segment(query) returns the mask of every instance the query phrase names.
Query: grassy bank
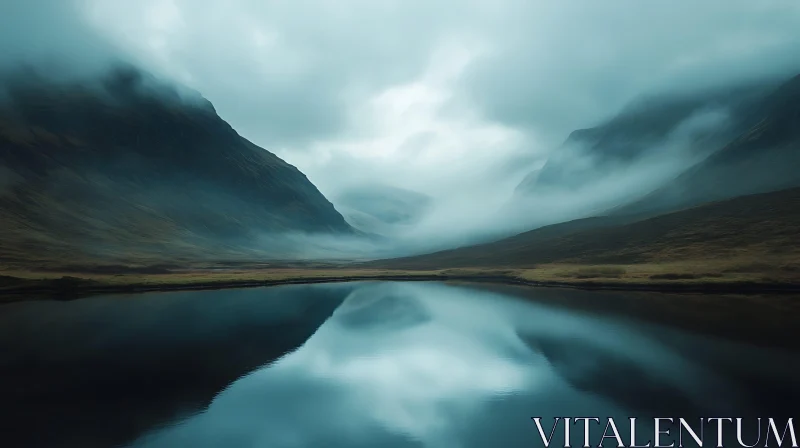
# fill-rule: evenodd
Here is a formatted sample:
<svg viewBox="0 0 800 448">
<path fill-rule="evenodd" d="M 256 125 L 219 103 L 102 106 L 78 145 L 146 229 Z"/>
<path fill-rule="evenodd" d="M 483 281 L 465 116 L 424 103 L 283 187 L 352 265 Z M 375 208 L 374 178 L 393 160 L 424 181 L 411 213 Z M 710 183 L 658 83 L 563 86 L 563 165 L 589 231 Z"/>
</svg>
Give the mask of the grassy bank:
<svg viewBox="0 0 800 448">
<path fill-rule="evenodd" d="M 783 268 L 773 263 L 757 264 L 731 260 L 705 260 L 696 262 L 622 265 L 547 264 L 521 269 L 479 268 L 461 268 L 430 270 L 372 269 L 351 265 L 330 265 L 301 267 L 247 266 L 210 266 L 185 269 L 169 269 L 161 267 L 95 267 L 81 271 L 75 268 L 56 269 L 40 272 L 15 269 L 0 270 L 0 297 L 5 300 L 18 300 L 30 297 L 56 296 L 67 298 L 99 293 L 265 286 L 284 284 L 368 280 L 421 281 L 476 281 L 525 285 L 601 289 L 735 293 L 740 292 L 800 292 L 800 281 L 797 270 Z"/>
</svg>

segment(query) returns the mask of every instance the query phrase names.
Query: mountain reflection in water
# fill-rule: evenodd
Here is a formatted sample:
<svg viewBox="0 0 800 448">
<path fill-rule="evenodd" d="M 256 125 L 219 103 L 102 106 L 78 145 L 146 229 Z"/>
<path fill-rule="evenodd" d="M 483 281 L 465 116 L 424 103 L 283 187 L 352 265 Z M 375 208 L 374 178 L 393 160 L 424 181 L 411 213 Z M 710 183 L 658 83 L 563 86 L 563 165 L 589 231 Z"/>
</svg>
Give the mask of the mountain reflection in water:
<svg viewBox="0 0 800 448">
<path fill-rule="evenodd" d="M 0 365 L 1 373 L 23 389 L 7 386 L 2 392 L 11 398 L 0 409 L 15 428 L 8 446 L 43 447 L 109 447 L 122 444 L 131 448 L 280 447 L 522 447 L 543 446 L 531 417 L 542 417 L 547 431 L 555 416 L 614 418 L 643 417 L 756 416 L 791 417 L 799 394 L 794 375 L 800 365 L 794 352 L 750 346 L 651 324 L 558 308 L 509 294 L 446 284 L 376 282 L 88 298 L 71 302 L 35 302 L 6 305 L 0 319 L 0 347 L 8 354 Z M 642 421 L 642 443 L 653 431 Z M 557 294 L 569 295 L 593 293 L 564 290 Z M 552 446 L 562 446 L 558 430 Z M 599 438 L 603 427 L 593 428 Z"/>
<path fill-rule="evenodd" d="M 274 363 L 240 378 L 217 396 L 205 412 L 139 440 L 135 447 L 416 447 L 531 447 L 541 443 L 530 417 L 587 416 L 626 418 L 635 415 L 680 416 L 715 416 L 719 412 L 754 413 L 747 386 L 684 354 L 685 350 L 711 344 L 724 348 L 727 343 L 691 337 L 665 344 L 634 324 L 540 306 L 480 290 L 436 284 L 381 283 L 359 286 L 302 347 Z M 752 350 L 739 346 L 735 354 L 745 359 Z M 789 363 L 797 360 L 787 354 L 774 354 Z"/>
</svg>

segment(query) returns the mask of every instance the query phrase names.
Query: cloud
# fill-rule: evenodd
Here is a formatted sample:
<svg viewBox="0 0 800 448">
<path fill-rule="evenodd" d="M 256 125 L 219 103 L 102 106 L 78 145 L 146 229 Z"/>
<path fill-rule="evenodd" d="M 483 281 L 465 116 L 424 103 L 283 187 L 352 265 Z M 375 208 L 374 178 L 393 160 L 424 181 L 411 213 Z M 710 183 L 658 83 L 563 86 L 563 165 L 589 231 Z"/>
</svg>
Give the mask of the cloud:
<svg viewBox="0 0 800 448">
<path fill-rule="evenodd" d="M 289 145 L 293 151 L 308 149 L 313 143 L 352 132 L 359 124 L 347 119 L 357 108 L 390 90 L 420 78 L 445 41 L 457 42 L 481 54 L 462 77 L 450 79 L 448 87 L 459 100 L 472 97 L 485 120 L 537 131 L 557 140 L 571 130 L 608 115 L 644 91 L 670 89 L 696 89 L 799 69 L 794 57 L 800 47 L 800 11 L 795 0 L 767 2 L 713 0 L 700 4 L 687 0 L 648 5 L 632 0 L 617 0 L 602 3 L 574 0 L 561 2 L 506 0 L 373 1 L 357 0 L 334 2 L 321 0 L 283 1 L 150 0 L 112 2 L 85 0 L 90 18 L 108 37 L 155 68 L 183 80 L 206 94 L 238 129 L 262 145 Z"/>
<path fill-rule="evenodd" d="M 535 131 L 533 147 L 546 135 L 548 143 L 561 140 L 567 132 L 607 116 L 641 93 L 662 89 L 694 89 L 766 75 L 783 74 L 800 69 L 795 57 L 800 47 L 800 7 L 796 1 L 711 0 L 700 4 L 686 0 L 647 5 L 634 0 L 599 2 L 573 0 L 560 2 L 508 0 L 370 1 L 147 0 L 109 2 L 101 0 L 35 0 L 24 2 L 3 2 L 2 60 L 38 53 L 60 53 L 72 59 L 85 54 L 107 54 L 111 49 L 154 70 L 185 82 L 203 92 L 241 133 L 267 148 L 284 147 L 293 152 L 324 148 L 328 142 L 366 143 L 357 137 L 373 124 L 358 116 L 370 103 L 393 96 L 412 102 L 418 90 L 403 88 L 429 75 L 432 59 L 457 58 L 466 51 L 469 61 L 459 76 L 445 76 L 439 85 L 450 94 L 434 118 L 467 105 L 474 109 L 470 117 L 463 115 L 458 122 L 471 127 L 480 119 L 483 125 Z M 425 137 L 405 139 L 411 148 L 424 147 Z M 409 132 L 408 127 L 384 126 L 381 133 Z M 429 148 L 423 153 L 448 152 L 447 141 L 444 148 Z"/>
<path fill-rule="evenodd" d="M 479 100 L 488 117 L 509 124 L 554 132 L 559 138 L 577 127 L 585 127 L 613 113 L 635 97 L 647 92 L 698 90 L 774 75 L 786 76 L 800 69 L 800 65 L 792 55 L 800 49 L 800 5 L 793 1 L 762 2 L 715 0 L 699 3 L 686 0 L 648 4 L 632 0 L 615 0 L 608 2 L 571 1 L 559 2 L 530 2 L 521 10 L 515 10 L 513 2 L 504 2 L 511 9 L 497 23 L 498 46 L 483 64 L 476 64 L 464 89 Z"/>
<path fill-rule="evenodd" d="M 505 168 L 508 158 L 525 151 L 523 135 L 515 129 L 482 120 L 474 106 L 455 97 L 449 87 L 476 55 L 462 45 L 444 45 L 434 52 L 424 72 L 408 83 L 392 86 L 353 108 L 349 121 L 354 124 L 354 130 L 337 139 L 315 142 L 304 153 L 278 148 L 276 152 L 299 165 L 325 191 L 334 191 L 350 184 L 389 182 L 403 188 L 422 191 L 435 197 L 447 199 L 454 192 L 471 192 L 472 187 L 484 189 L 493 184 L 488 179 L 497 174 L 493 169 Z"/>
<path fill-rule="evenodd" d="M 93 19 L 109 36 L 147 61 L 154 67 L 192 84 L 207 95 L 223 114 L 242 132 L 263 144 L 291 143 L 302 144 L 337 133 L 344 125 L 348 107 L 380 88 L 402 82 L 416 75 L 427 57 L 429 40 L 447 28 L 443 6 L 419 1 L 413 2 L 352 0 L 344 4 L 328 1 L 283 1 L 265 2 L 249 0 L 218 1 L 150 0 L 141 2 L 92 2 L 89 9 Z"/>
<path fill-rule="evenodd" d="M 17 68 L 22 64 L 44 69 L 60 75 L 82 76 L 95 73 L 108 67 L 109 62 L 119 59 L 122 55 L 120 49 L 114 47 L 105 36 L 97 32 L 86 19 L 75 0 L 28 0 L 0 2 L 0 72 Z"/>
</svg>

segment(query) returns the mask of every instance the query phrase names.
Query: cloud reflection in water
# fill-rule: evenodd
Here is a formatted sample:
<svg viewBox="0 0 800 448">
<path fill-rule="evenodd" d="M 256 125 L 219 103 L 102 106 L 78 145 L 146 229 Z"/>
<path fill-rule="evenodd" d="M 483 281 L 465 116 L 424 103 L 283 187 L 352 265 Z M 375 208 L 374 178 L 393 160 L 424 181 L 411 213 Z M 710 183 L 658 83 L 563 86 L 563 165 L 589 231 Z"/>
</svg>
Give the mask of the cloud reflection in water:
<svg viewBox="0 0 800 448">
<path fill-rule="evenodd" d="M 624 418 L 642 401 L 626 399 L 626 394 L 658 394 L 678 391 L 685 399 L 674 402 L 684 412 L 699 406 L 702 398 L 726 390 L 726 382 L 623 322 L 551 308 L 484 291 L 438 284 L 378 283 L 359 286 L 303 346 L 274 363 L 240 378 L 217 396 L 205 412 L 139 439 L 135 447 L 390 447 L 479 447 L 491 443 L 520 448 L 539 442 L 530 416 L 612 416 Z"/>
</svg>

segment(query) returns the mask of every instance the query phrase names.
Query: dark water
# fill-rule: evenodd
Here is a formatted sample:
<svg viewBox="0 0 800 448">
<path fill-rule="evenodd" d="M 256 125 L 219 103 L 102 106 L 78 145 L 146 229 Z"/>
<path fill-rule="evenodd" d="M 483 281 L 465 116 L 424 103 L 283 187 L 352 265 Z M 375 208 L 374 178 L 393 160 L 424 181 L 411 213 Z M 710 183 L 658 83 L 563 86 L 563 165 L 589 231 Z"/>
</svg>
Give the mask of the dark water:
<svg viewBox="0 0 800 448">
<path fill-rule="evenodd" d="M 0 307 L 0 446 L 7 447 L 267 448 L 272 447 L 453 447 L 543 447 L 531 417 L 541 417 L 548 434 L 554 417 L 599 417 L 603 426 L 592 426 L 592 445 L 596 447 L 608 417 L 615 417 L 626 444 L 628 417 L 682 417 L 693 423 L 701 417 L 744 417 L 746 443 L 756 441 L 756 417 L 772 417 L 783 426 L 796 412 L 800 392 L 799 357 L 793 352 L 733 342 L 657 325 L 566 309 L 497 292 L 431 283 L 359 283 L 99 297 L 66 302 L 46 301 L 10 304 Z M 653 438 L 652 419 L 639 421 L 640 443 Z M 705 446 L 716 446 L 716 427 L 706 426 Z M 572 446 L 583 445 L 582 425 L 573 426 Z M 724 446 L 739 446 L 729 426 Z M 556 432 L 552 446 L 563 446 L 562 425 Z M 564 290 L 564 296 L 590 293 Z"/>
</svg>

